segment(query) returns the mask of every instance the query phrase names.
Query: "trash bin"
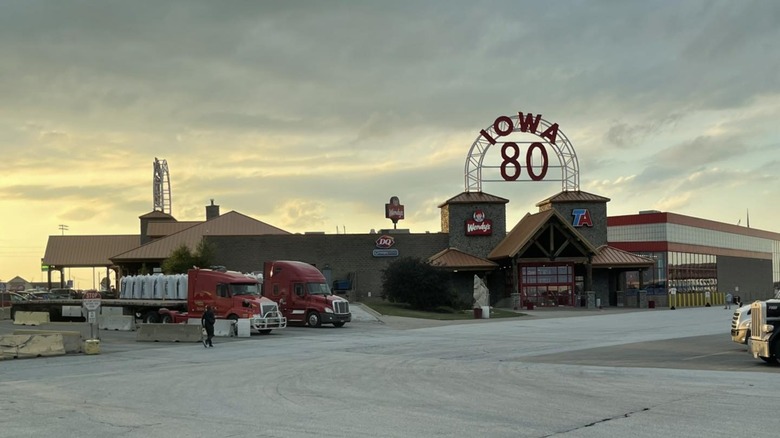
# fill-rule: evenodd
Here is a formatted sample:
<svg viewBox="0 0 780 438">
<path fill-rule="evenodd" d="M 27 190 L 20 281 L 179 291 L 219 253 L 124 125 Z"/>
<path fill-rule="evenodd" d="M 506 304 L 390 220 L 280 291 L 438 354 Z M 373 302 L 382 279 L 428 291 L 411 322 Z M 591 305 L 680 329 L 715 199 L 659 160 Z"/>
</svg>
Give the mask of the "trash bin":
<svg viewBox="0 0 780 438">
<path fill-rule="evenodd" d="M 534 303 L 532 302 L 527 302 L 526 305 L 526 309 L 529 310 L 534 310 Z"/>
<path fill-rule="evenodd" d="M 473 309 L 474 319 L 482 319 L 482 308 L 475 308 Z"/>
<path fill-rule="evenodd" d="M 652 308 L 651 309 L 655 308 L 655 302 L 654 300 L 650 300 L 649 302 L 648 300 L 648 308 Z"/>
</svg>

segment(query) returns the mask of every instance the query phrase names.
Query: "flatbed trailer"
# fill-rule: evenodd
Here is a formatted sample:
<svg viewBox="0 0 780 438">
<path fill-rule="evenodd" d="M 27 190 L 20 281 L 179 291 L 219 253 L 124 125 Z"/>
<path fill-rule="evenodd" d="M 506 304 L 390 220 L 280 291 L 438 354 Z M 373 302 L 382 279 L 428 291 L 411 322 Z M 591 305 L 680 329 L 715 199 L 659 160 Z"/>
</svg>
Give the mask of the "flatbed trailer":
<svg viewBox="0 0 780 438">
<path fill-rule="evenodd" d="M 183 312 L 187 312 L 187 300 L 153 299 L 101 299 L 101 308 L 120 308 L 123 315 L 133 315 L 145 323 L 161 323 L 161 309 Z M 35 300 L 13 303 L 11 309 L 12 320 L 16 311 L 43 312 L 48 312 L 52 321 L 73 320 L 85 320 L 82 311 L 82 299 L 49 299 L 47 300 Z"/>
</svg>

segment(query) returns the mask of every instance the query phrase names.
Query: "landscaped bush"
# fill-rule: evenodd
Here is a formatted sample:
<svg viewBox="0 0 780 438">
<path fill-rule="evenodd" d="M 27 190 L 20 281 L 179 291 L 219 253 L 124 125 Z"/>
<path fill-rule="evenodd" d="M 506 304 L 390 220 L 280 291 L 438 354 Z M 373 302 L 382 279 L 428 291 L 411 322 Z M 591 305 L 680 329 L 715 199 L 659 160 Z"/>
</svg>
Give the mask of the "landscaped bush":
<svg viewBox="0 0 780 438">
<path fill-rule="evenodd" d="M 442 307 L 457 307 L 457 301 L 455 295 L 450 288 L 449 273 L 436 268 L 417 258 L 407 257 L 393 261 L 383 272 L 383 297 L 392 303 L 407 303 L 412 309 L 423 310 L 431 310 Z"/>
</svg>

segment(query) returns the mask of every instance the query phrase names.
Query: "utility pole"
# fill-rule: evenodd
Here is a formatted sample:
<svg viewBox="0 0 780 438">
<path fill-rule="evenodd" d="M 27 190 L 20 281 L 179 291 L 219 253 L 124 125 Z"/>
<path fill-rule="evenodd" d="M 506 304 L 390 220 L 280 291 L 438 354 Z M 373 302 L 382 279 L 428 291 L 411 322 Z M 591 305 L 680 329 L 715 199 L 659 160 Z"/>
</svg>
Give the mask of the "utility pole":
<svg viewBox="0 0 780 438">
<path fill-rule="evenodd" d="M 61 224 L 58 226 L 61 231 L 63 236 L 64 236 L 64 232 L 68 230 L 68 225 L 62 224 Z"/>
</svg>

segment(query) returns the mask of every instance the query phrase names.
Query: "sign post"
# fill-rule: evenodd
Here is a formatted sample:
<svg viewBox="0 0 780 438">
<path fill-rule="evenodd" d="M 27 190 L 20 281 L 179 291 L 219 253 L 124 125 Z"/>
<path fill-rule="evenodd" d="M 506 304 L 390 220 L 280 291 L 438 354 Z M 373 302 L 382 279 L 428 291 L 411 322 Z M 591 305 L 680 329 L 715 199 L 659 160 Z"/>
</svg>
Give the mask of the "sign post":
<svg viewBox="0 0 780 438">
<path fill-rule="evenodd" d="M 84 294 L 82 303 L 83 307 L 87 312 L 87 320 L 90 325 L 90 339 L 97 339 L 94 329 L 97 319 L 97 315 L 101 306 L 101 296 L 99 292 L 93 291 L 89 291 Z"/>
</svg>

